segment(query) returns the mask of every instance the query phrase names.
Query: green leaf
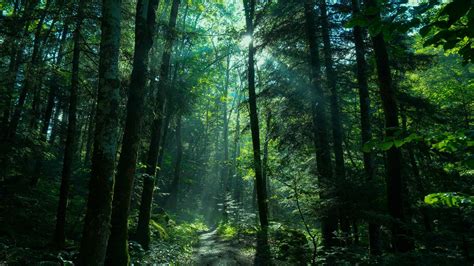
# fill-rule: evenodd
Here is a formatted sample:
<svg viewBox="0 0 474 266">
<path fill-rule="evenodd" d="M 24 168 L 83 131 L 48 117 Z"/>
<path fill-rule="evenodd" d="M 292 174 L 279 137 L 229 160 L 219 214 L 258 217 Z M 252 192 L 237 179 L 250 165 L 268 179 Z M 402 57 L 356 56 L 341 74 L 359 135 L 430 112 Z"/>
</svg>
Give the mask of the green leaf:
<svg viewBox="0 0 474 266">
<path fill-rule="evenodd" d="M 400 147 L 405 143 L 404 140 L 394 140 L 394 142 L 393 142 L 395 147 L 399 148 Z"/>
<path fill-rule="evenodd" d="M 382 151 L 386 151 L 390 149 L 394 144 L 394 142 L 392 141 L 388 141 L 381 143 L 378 145 L 379 147 Z"/>
<path fill-rule="evenodd" d="M 441 207 L 439 206 L 455 207 L 459 207 L 465 205 L 471 205 L 471 207 L 474 203 L 474 197 L 461 194 L 460 194 L 456 192 L 446 192 L 444 193 L 433 193 L 425 196 L 424 201 L 426 204 Z"/>
<path fill-rule="evenodd" d="M 362 152 L 367 153 L 371 152 L 373 148 L 373 144 L 372 146 L 371 143 L 365 143 L 362 147 Z"/>
</svg>

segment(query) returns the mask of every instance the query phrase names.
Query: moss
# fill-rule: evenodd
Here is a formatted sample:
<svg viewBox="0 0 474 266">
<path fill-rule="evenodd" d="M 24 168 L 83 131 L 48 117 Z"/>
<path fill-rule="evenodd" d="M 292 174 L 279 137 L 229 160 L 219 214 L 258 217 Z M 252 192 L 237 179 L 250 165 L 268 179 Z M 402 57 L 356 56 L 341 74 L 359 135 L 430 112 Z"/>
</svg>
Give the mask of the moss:
<svg viewBox="0 0 474 266">
<path fill-rule="evenodd" d="M 160 239 L 168 239 L 169 237 L 169 236 L 166 230 L 162 225 L 158 223 L 153 220 L 150 220 L 150 225 L 153 231 L 156 232 Z"/>
</svg>

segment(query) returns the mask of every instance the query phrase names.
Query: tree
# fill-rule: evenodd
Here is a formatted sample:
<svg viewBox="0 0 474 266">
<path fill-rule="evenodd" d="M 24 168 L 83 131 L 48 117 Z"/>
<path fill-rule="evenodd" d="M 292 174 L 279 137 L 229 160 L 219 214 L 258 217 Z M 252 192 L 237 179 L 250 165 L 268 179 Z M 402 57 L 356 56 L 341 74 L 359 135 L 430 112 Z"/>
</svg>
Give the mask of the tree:
<svg viewBox="0 0 474 266">
<path fill-rule="evenodd" d="M 252 142 L 255 174 L 257 198 L 257 202 L 259 214 L 260 226 L 265 231 L 268 226 L 268 210 L 265 181 L 262 174 L 262 167 L 260 151 L 260 144 L 259 129 L 257 108 L 255 88 L 255 50 L 253 42 L 254 24 L 255 4 L 255 0 L 244 0 L 244 4 L 246 20 L 247 34 L 251 39 L 248 48 L 248 67 L 247 71 L 249 100 L 250 123 L 252 135 Z"/>
<path fill-rule="evenodd" d="M 5 41 L 6 44 L 10 43 L 9 52 L 10 52 L 9 61 L 6 79 L 2 93 L 1 103 L 2 113 L 2 129 L 3 133 L 0 137 L 4 139 L 8 138 L 10 117 L 13 110 L 12 105 L 13 95 L 20 65 L 23 58 L 24 40 L 23 42 L 24 35 L 27 35 L 31 20 L 28 18 L 33 12 L 38 2 L 29 2 L 24 3 L 23 12 L 21 12 L 21 6 L 19 2 L 16 2 L 12 15 L 10 30 L 9 34 L 14 37 Z"/>
<path fill-rule="evenodd" d="M 43 30 L 43 26 L 49 6 L 52 1 L 47 1 L 45 8 L 41 14 L 40 18 L 35 28 L 33 47 L 33 50 L 31 56 L 31 60 L 27 67 L 24 83 L 20 93 L 19 98 L 9 123 L 7 138 L 11 140 L 15 139 L 16 134 L 18 125 L 23 112 L 25 101 L 28 95 L 37 85 L 36 75 L 38 70 L 38 66 L 41 62 L 41 44 L 43 40 L 41 34 Z"/>
<path fill-rule="evenodd" d="M 362 145 L 368 142 L 372 139 L 370 116 L 370 100 L 367 77 L 367 63 L 365 57 L 366 49 L 365 51 L 364 35 L 363 28 L 359 26 L 354 26 L 353 33 L 354 42 L 356 53 L 356 65 L 357 63 L 356 71 L 359 97 L 360 113 L 361 137 Z M 379 255 L 381 251 L 379 235 L 380 234 L 380 230 L 379 226 L 373 223 L 369 223 L 369 243 L 370 253 L 374 255 Z M 368 152 L 363 152 L 364 170 L 368 181 L 373 183 L 374 177 L 374 163 L 372 154 L 369 150 Z M 358 0 L 352 0 L 352 16 L 355 17 L 360 15 L 360 4 Z M 370 196 L 371 205 L 373 206 L 374 198 Z"/>
<path fill-rule="evenodd" d="M 83 11 L 85 3 L 84 0 L 79 0 L 77 8 L 76 23 L 73 38 L 74 45 L 73 52 L 72 69 L 71 84 L 69 100 L 68 124 L 66 144 L 64 155 L 63 168 L 62 172 L 60 194 L 56 219 L 56 226 L 54 236 L 54 242 L 59 248 L 63 248 L 65 243 L 65 231 L 66 215 L 69 191 L 69 185 L 73 170 L 73 163 L 77 148 L 77 141 L 76 137 L 77 133 L 77 106 L 79 82 L 79 72 L 81 36 L 80 37 L 83 17 L 84 16 Z"/>
<path fill-rule="evenodd" d="M 156 168 L 162 133 L 163 123 L 166 105 L 166 91 L 168 87 L 169 78 L 168 77 L 172 50 L 175 37 L 175 30 L 180 2 L 180 0 L 173 0 L 171 10 L 167 32 L 165 46 L 163 51 L 158 86 L 157 110 L 158 114 L 154 119 L 152 123 L 151 138 L 147 155 L 146 174 L 144 183 L 144 187 L 140 204 L 140 209 L 139 218 L 136 235 L 138 242 L 146 249 L 148 248 L 150 240 L 149 223 L 151 214 L 153 193 L 155 182 Z"/>
<path fill-rule="evenodd" d="M 100 265 L 104 263 L 110 231 L 109 226 L 112 208 L 112 197 L 113 193 L 116 150 L 118 134 L 118 105 L 120 100 L 119 89 L 118 61 L 121 27 L 121 0 L 103 0 L 102 7 L 101 37 L 99 71 L 99 82 L 93 151 L 87 208 L 84 224 L 79 256 L 79 265 Z"/>
<path fill-rule="evenodd" d="M 183 156 L 183 152 L 181 132 L 182 122 L 182 115 L 177 113 L 175 133 L 176 143 L 176 159 L 174 167 L 173 179 L 169 189 L 170 195 L 168 199 L 167 204 L 170 210 L 176 210 L 177 206 L 179 190 L 179 187 L 182 164 Z"/>
<path fill-rule="evenodd" d="M 340 110 L 339 98 L 337 84 L 337 75 L 334 69 L 332 45 L 330 38 L 331 33 L 330 33 L 328 13 L 327 8 L 326 1 L 324 0 L 319 4 L 321 15 L 320 19 L 322 35 L 325 72 L 326 78 L 326 85 L 330 92 L 330 112 L 333 140 L 333 146 L 335 162 L 334 169 L 335 179 L 336 177 L 335 183 L 340 184 L 345 181 L 346 173 L 344 160 L 343 141 L 343 133 Z M 349 240 L 350 229 L 350 225 L 347 217 L 339 217 L 341 228 L 345 235 L 346 241 Z M 338 193 L 342 201 L 345 201 L 345 195 Z M 344 213 L 344 210 L 340 210 L 340 213 Z"/>
<path fill-rule="evenodd" d="M 321 85 L 321 73 L 318 46 L 318 39 L 316 34 L 316 30 L 314 10 L 314 4 L 312 0 L 306 0 L 304 4 L 306 36 L 308 44 L 310 57 L 311 77 L 310 75 L 312 96 L 312 109 L 316 158 L 319 182 L 323 187 L 321 194 L 321 198 L 326 199 L 330 198 L 332 193 L 334 183 L 332 179 L 333 175 L 332 163 L 331 161 L 328 135 L 327 118 L 325 107 L 325 98 Z M 322 219 L 322 232 L 325 245 L 329 247 L 335 244 L 333 233 L 337 229 L 335 218 L 330 212 Z"/>
<path fill-rule="evenodd" d="M 395 250 L 401 252 L 405 252 L 410 251 L 413 247 L 404 224 L 406 220 L 404 212 L 403 183 L 401 170 L 402 168 L 402 155 L 399 148 L 394 145 L 386 151 L 387 198 L 389 215 L 395 220 L 392 224 L 392 244 Z M 376 64 L 379 89 L 385 120 L 385 139 L 394 139 L 399 130 L 398 111 L 395 88 L 393 86 L 390 65 L 386 43 L 382 32 L 376 32 L 371 35 Z M 377 10 L 380 8 L 374 0 L 366 0 L 365 4 L 367 9 L 372 9 Z M 378 10 L 375 14 L 368 17 L 370 23 L 380 23 L 380 14 Z"/>
<path fill-rule="evenodd" d="M 148 56 L 149 52 L 152 47 L 155 34 L 155 15 L 159 2 L 158 0 L 142 0 L 137 2 L 135 25 L 135 44 L 133 68 L 131 76 L 127 106 L 127 115 L 120 156 L 117 168 L 117 174 L 115 180 L 112 214 L 111 223 L 112 225 L 107 254 L 107 263 L 114 265 L 128 265 L 130 260 L 128 252 L 128 219 L 132 187 L 137 161 L 137 155 L 140 137 L 140 131 L 143 114 L 144 101 L 148 66 Z"/>
<path fill-rule="evenodd" d="M 55 101 L 57 99 L 57 95 L 59 88 L 59 84 L 60 75 L 56 72 L 59 72 L 63 60 L 66 40 L 68 33 L 69 27 L 66 21 L 63 26 L 63 29 L 61 34 L 61 38 L 59 46 L 55 64 L 54 75 L 52 79 L 50 88 L 48 93 L 48 97 L 43 118 L 43 124 L 41 128 L 41 134 L 43 139 L 46 140 L 48 131 L 51 123 L 51 118 L 52 118 Z"/>
</svg>

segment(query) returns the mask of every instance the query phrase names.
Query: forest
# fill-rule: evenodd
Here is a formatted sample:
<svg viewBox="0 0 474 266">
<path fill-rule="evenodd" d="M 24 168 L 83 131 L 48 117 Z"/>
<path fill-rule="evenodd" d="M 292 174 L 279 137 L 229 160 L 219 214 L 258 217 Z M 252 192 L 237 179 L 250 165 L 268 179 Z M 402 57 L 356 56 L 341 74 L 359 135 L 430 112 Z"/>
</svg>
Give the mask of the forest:
<svg viewBox="0 0 474 266">
<path fill-rule="evenodd" d="M 474 265 L 474 0 L 461 0 L 55 0 L 0 0 L 0 265 Z"/>
</svg>

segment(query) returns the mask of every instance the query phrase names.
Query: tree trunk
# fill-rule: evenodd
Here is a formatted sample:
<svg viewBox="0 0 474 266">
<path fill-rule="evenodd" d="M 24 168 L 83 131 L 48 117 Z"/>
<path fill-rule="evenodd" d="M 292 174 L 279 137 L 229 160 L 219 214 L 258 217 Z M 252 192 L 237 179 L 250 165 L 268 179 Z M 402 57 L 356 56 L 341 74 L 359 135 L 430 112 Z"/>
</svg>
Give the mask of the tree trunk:
<svg viewBox="0 0 474 266">
<path fill-rule="evenodd" d="M 6 78 L 7 81 L 5 85 L 6 87 L 5 92 L 0 95 L 2 102 L 0 106 L 4 108 L 2 111 L 2 120 L 1 118 L 2 126 L 2 135 L 0 135 L 0 139 L 9 139 L 9 130 L 10 126 L 9 122 L 12 117 L 12 106 L 13 94 L 15 90 L 19 68 L 22 60 L 25 41 L 21 39 L 27 34 L 31 22 L 28 18 L 38 3 L 35 1 L 25 2 L 25 6 L 23 11 L 17 22 L 13 27 L 11 34 L 18 34 L 18 36 L 13 36 L 11 40 L 7 40 L 3 43 L 11 43 L 10 52 L 10 60 L 8 70 L 8 74 Z M 20 6 L 20 2 L 15 2 L 15 7 L 12 16 L 16 16 L 19 12 Z M 14 41 L 15 37 L 21 40 L 19 41 Z"/>
<path fill-rule="evenodd" d="M 157 159 L 160 148 L 160 143 L 164 113 L 166 105 L 166 91 L 168 86 L 169 80 L 168 76 L 172 50 L 175 37 L 175 31 L 179 8 L 180 0 L 173 0 L 168 27 L 168 32 L 166 38 L 165 46 L 162 57 L 159 79 L 158 86 L 158 92 L 157 107 L 158 113 L 153 122 L 151 133 L 151 139 L 148 152 L 146 174 L 149 176 L 144 180 L 149 179 L 144 185 L 150 186 L 143 190 L 140 205 L 139 221 L 138 222 L 136 236 L 139 243 L 146 249 L 148 249 L 150 241 L 149 222 L 151 216 L 153 193 L 155 183 L 154 181 L 156 173 Z"/>
<path fill-rule="evenodd" d="M 330 92 L 330 104 L 332 128 L 333 139 L 334 143 L 335 165 L 335 176 L 339 182 L 345 180 L 345 169 L 343 153 L 342 128 L 338 94 L 336 80 L 337 80 L 337 76 L 334 70 L 334 65 L 332 57 L 332 48 L 330 38 L 330 34 L 326 2 L 325 0 L 320 3 L 321 17 L 321 22 L 323 45 L 323 50 L 325 66 L 325 71 L 327 86 Z"/>
<path fill-rule="evenodd" d="M 402 163 L 402 156 L 399 148 L 392 146 L 386 153 L 387 194 L 388 208 L 390 216 L 396 221 L 392 223 L 392 244 L 395 251 L 402 252 L 407 252 L 413 249 L 413 243 L 409 240 L 408 231 L 404 227 L 405 219 L 403 201 L 403 185 L 401 173 Z M 386 44 L 382 33 L 381 32 L 371 37 L 374 51 L 379 85 L 379 92 L 381 97 L 385 120 L 385 138 L 389 139 L 395 137 L 395 133 L 399 130 L 398 111 L 395 89 L 393 87 L 390 66 Z M 366 8 L 378 9 L 377 3 L 373 0 L 365 0 Z M 375 15 L 369 16 L 369 20 L 373 23 L 380 23 L 380 14 L 378 11 Z"/>
<path fill-rule="evenodd" d="M 55 107 L 52 108 L 54 112 L 52 116 L 51 134 L 49 140 L 48 139 L 49 144 L 54 144 L 57 138 L 60 134 L 61 128 L 61 123 L 63 123 L 59 121 L 59 116 L 62 110 L 62 106 L 63 106 L 61 97 L 58 97 L 56 104 L 55 102 Z"/>
<path fill-rule="evenodd" d="M 150 236 L 149 223 L 151 216 L 153 201 L 153 196 L 155 185 L 157 163 L 157 159 L 160 148 L 160 141 L 164 118 L 162 116 L 161 119 L 156 118 L 154 119 L 151 131 L 151 140 L 147 156 L 147 164 L 146 171 L 144 175 L 144 180 L 139 211 L 139 218 L 135 236 L 138 243 L 140 243 L 145 250 L 149 249 L 150 240 L 151 240 Z M 163 116 L 164 111 L 162 107 L 159 115 Z"/>
<path fill-rule="evenodd" d="M 33 49 L 31 57 L 31 61 L 28 65 L 26 70 L 25 79 L 24 83 L 19 96 L 18 102 L 16 106 L 9 125 L 8 135 L 8 139 L 13 140 L 16 134 L 18 125 L 23 111 L 26 98 L 28 94 L 31 90 L 35 88 L 36 84 L 37 74 L 37 66 L 40 61 L 41 57 L 40 45 L 42 40 L 41 32 L 42 32 L 44 21 L 46 16 L 46 12 L 43 12 L 37 25 L 35 29 L 35 35 L 33 43 Z M 51 1 L 50 0 L 46 2 L 46 6 L 45 10 L 47 10 Z"/>
<path fill-rule="evenodd" d="M 177 210 L 178 195 L 179 191 L 179 186 L 181 170 L 183 153 L 181 134 L 182 115 L 178 113 L 176 124 L 176 130 L 175 134 L 176 140 L 176 157 L 173 180 L 169 190 L 170 194 L 168 201 L 168 206 L 170 210 Z"/>
<path fill-rule="evenodd" d="M 224 93 L 223 95 L 225 100 L 223 106 L 224 106 L 223 115 L 223 151 L 224 149 L 222 172 L 221 176 L 224 187 L 224 191 L 228 192 L 229 188 L 229 142 L 228 138 L 229 126 L 228 109 L 227 102 L 229 85 L 230 69 L 230 53 L 227 57 L 225 80 L 224 89 Z"/>
<path fill-rule="evenodd" d="M 157 176 L 158 178 L 160 173 L 162 172 L 162 167 L 164 155 L 164 150 L 168 133 L 169 131 L 169 127 L 171 116 L 171 114 L 168 114 L 164 117 L 163 128 L 162 130 L 163 132 L 160 143 L 160 148 L 158 156 L 157 165 L 160 170 Z"/>
<path fill-rule="evenodd" d="M 108 244 L 107 257 L 107 263 L 111 265 L 128 265 L 130 261 L 128 250 L 128 219 L 130 204 L 133 181 L 135 175 L 137 158 L 140 136 L 140 132 L 143 114 L 146 82 L 147 78 L 148 62 L 149 52 L 153 44 L 155 28 L 155 15 L 159 0 L 138 0 L 136 8 L 135 37 L 135 46 L 133 67 L 128 95 L 126 123 L 117 170 L 117 174 L 115 180 L 113 204 L 111 222 L 111 233 Z"/>
<path fill-rule="evenodd" d="M 255 86 L 255 58 L 254 60 L 255 50 L 253 40 L 251 40 L 248 47 L 248 82 L 250 121 L 252 139 L 254 168 L 255 172 L 257 202 L 259 213 L 260 227 L 261 225 L 263 231 L 266 231 L 268 224 L 268 211 L 266 189 L 266 183 L 262 175 L 262 166 L 260 150 L 259 126 L 257 108 Z M 253 39 L 254 26 L 255 0 L 244 0 L 245 13 L 246 19 L 247 34 Z"/>
<path fill-rule="evenodd" d="M 330 153 L 328 133 L 327 134 L 328 126 L 327 117 L 325 108 L 326 104 L 324 94 L 321 85 L 321 76 L 320 61 L 318 47 L 318 39 L 316 33 L 316 29 L 314 9 L 314 4 L 312 0 L 306 0 L 304 5 L 305 9 L 305 18 L 306 36 L 308 41 L 311 64 L 311 77 L 312 95 L 313 99 L 312 106 L 313 123 L 315 138 L 316 156 L 317 168 L 319 176 L 319 182 L 323 190 L 320 196 L 323 199 L 328 199 L 332 197 L 334 188 L 333 172 Z M 333 233 L 337 227 L 337 220 L 332 213 L 332 211 L 328 211 L 326 217 L 321 219 L 323 241 L 325 246 L 328 247 L 335 245 L 335 241 Z"/>
<path fill-rule="evenodd" d="M 121 99 L 119 94 L 120 86 L 118 63 L 121 29 L 121 0 L 102 0 L 102 18 L 99 71 L 99 83 L 93 151 L 87 208 L 78 262 L 81 265 L 102 265 L 105 259 L 107 244 L 110 233 L 110 221 L 114 180 L 114 174 L 118 132 L 119 103 Z"/>
<path fill-rule="evenodd" d="M 87 132 L 87 136 L 85 152 L 84 161 L 83 163 L 85 167 L 89 167 L 91 162 L 92 147 L 93 143 L 94 127 L 95 116 L 96 106 L 93 99 L 90 108 L 90 112 L 88 120 Z"/>
<path fill-rule="evenodd" d="M 222 191 L 223 192 L 222 203 L 223 218 L 224 224 L 228 222 L 228 197 L 230 190 L 229 169 L 230 171 L 229 164 L 229 128 L 228 105 L 229 77 L 230 77 L 230 61 L 231 57 L 230 52 L 227 56 L 226 63 L 225 75 L 223 99 L 224 97 L 222 119 L 223 117 L 223 142 L 222 140 L 223 148 L 223 156 L 221 173 Z"/>
<path fill-rule="evenodd" d="M 365 57 L 366 50 L 365 49 L 363 29 L 359 26 L 354 26 L 353 31 L 354 41 L 356 53 L 357 71 L 357 78 L 359 94 L 361 130 L 361 139 L 362 145 L 363 145 L 372 139 L 370 116 L 370 101 L 367 78 L 367 63 Z M 371 255 L 381 255 L 380 232 L 380 226 L 372 222 L 369 222 L 369 249 Z M 371 152 L 363 152 L 364 170 L 368 181 L 374 183 L 374 167 L 373 156 Z M 359 0 L 352 0 L 352 12 L 353 16 L 358 16 L 360 13 Z M 376 200 L 375 196 L 369 196 L 369 206 L 374 206 Z"/>
<path fill-rule="evenodd" d="M 59 89 L 59 82 L 60 76 L 58 73 L 54 73 L 52 78 L 51 85 L 50 89 L 48 93 L 48 97 L 45 111 L 43 119 L 43 124 L 41 128 L 41 135 L 44 141 L 47 139 L 47 135 L 50 124 L 54 106 L 55 98 L 56 100 L 56 95 Z M 62 32 L 59 46 L 58 53 L 55 64 L 56 70 L 54 71 L 59 71 L 61 65 L 64 52 L 64 47 L 66 43 L 66 39 L 68 31 L 68 26 L 69 25 L 65 24 Z"/>
<path fill-rule="evenodd" d="M 343 147 L 343 132 L 340 112 L 339 99 L 336 80 L 337 80 L 337 76 L 334 70 L 334 65 L 333 61 L 332 48 L 330 37 L 329 19 L 327 9 L 326 0 L 322 0 L 320 4 L 321 16 L 320 20 L 321 24 L 323 44 L 323 50 L 325 66 L 325 71 L 327 86 L 330 92 L 330 106 L 333 142 L 333 146 L 335 161 L 335 178 L 336 185 L 345 182 L 345 169 Z M 341 229 L 344 235 L 344 241 L 350 243 L 350 223 L 347 216 L 344 214 L 344 210 L 340 208 L 339 213 L 340 213 L 339 218 Z M 343 202 L 347 201 L 344 194 L 338 193 L 339 199 Z"/>
<path fill-rule="evenodd" d="M 3 110 L 2 114 L 3 116 L 1 120 L 2 124 L 1 128 L 2 132 L 0 136 L 1 139 L 8 138 L 8 134 L 5 132 L 8 132 L 8 125 L 11 114 L 13 93 L 15 88 L 15 85 L 17 81 L 17 75 L 19 68 L 20 63 L 19 62 L 21 59 L 21 55 L 22 51 L 19 51 L 14 48 L 14 52 L 10 57 L 8 72 L 10 74 L 6 77 L 7 79 L 5 93 L 2 93 L 2 102 Z"/>
<path fill-rule="evenodd" d="M 242 203 L 242 199 L 241 195 L 242 189 L 242 182 L 238 168 L 237 162 L 238 158 L 240 155 L 240 107 L 239 109 L 240 101 L 240 96 L 238 93 L 236 97 L 237 98 L 236 107 L 237 108 L 235 132 L 233 152 L 232 176 L 234 189 L 234 196 L 235 200 L 239 203 Z"/>
<path fill-rule="evenodd" d="M 408 143 L 404 146 L 407 153 L 410 167 L 414 180 L 408 180 L 404 181 L 415 184 L 416 189 L 418 193 L 417 198 L 421 201 L 423 201 L 426 194 L 426 190 L 423 183 L 422 177 L 415 154 L 413 143 Z M 427 232 L 432 232 L 433 230 L 431 223 L 431 219 L 428 210 L 425 206 L 420 206 L 419 209 L 423 220 L 423 224 Z M 401 104 L 400 109 L 402 124 L 403 136 L 406 137 L 408 133 L 407 116 L 406 108 Z"/>
<path fill-rule="evenodd" d="M 70 179 L 72 175 L 74 158 L 76 154 L 77 143 L 76 138 L 77 132 L 77 104 L 79 81 L 79 72 L 81 36 L 81 29 L 83 17 L 83 11 L 85 0 L 79 0 L 78 6 L 76 26 L 73 36 L 74 45 L 73 50 L 71 83 L 69 103 L 68 122 L 67 136 L 64 155 L 60 191 L 59 200 L 56 217 L 56 225 L 54 235 L 54 243 L 59 248 L 64 248 L 66 238 L 65 234 L 66 214 L 67 209 Z"/>
<path fill-rule="evenodd" d="M 272 124 L 272 113 L 270 109 L 268 109 L 266 115 L 266 130 L 263 151 L 263 177 L 266 181 L 267 196 L 269 199 L 269 214 L 271 218 L 273 213 L 275 213 L 273 209 L 275 207 L 274 202 L 270 199 L 272 198 L 271 193 L 272 192 L 271 188 L 270 175 L 268 163 L 269 157 L 269 143 L 272 137 L 271 122 Z"/>
</svg>

